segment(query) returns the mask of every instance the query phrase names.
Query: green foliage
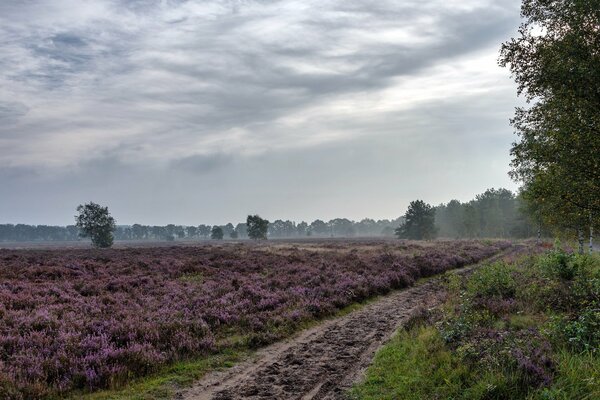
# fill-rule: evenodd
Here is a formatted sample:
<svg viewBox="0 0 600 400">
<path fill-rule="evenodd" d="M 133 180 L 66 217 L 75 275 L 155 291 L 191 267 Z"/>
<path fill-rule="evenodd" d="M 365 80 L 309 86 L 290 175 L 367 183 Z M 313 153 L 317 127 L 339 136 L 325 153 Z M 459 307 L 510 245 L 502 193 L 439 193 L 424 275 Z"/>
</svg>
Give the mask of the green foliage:
<svg viewBox="0 0 600 400">
<path fill-rule="evenodd" d="M 548 276 L 552 278 L 557 278 L 570 281 L 574 279 L 581 266 L 580 259 L 573 254 L 570 254 L 560 249 L 555 249 L 547 254 L 547 255 L 541 258 L 539 264 L 543 272 Z"/>
<path fill-rule="evenodd" d="M 584 257 L 555 250 L 542 256 L 524 258 L 512 263 L 501 262 L 483 267 L 461 282 L 456 274 L 448 278 L 449 296 L 441 317 L 433 326 L 415 326 L 401 332 L 379 352 L 372 367 L 368 369 L 366 380 L 352 390 L 355 399 L 422 399 L 426 398 L 471 399 L 600 399 L 600 257 Z"/>
<path fill-rule="evenodd" d="M 519 31 L 520 36 L 505 43 L 502 48 L 500 62 L 502 66 L 509 66 L 519 86 L 519 93 L 525 94 L 528 100 L 534 102 L 530 108 L 519 108 L 512 122 L 521 140 L 513 145 L 512 151 L 512 176 L 525 184 L 524 198 L 534 206 L 546 223 L 561 229 L 579 230 L 594 224 L 600 215 L 600 95 L 600 34 L 600 0 L 559 0 L 555 1 L 539 0 L 523 0 L 522 14 L 525 20 Z"/>
<path fill-rule="evenodd" d="M 400 227 L 396 229 L 396 234 L 399 238 L 403 238 L 415 240 L 429 240 L 435 238 L 437 231 L 435 225 L 435 217 L 436 209 L 430 205 L 421 200 L 417 200 L 411 202 L 405 215 L 405 221 Z"/>
<path fill-rule="evenodd" d="M 249 215 L 246 222 L 248 238 L 256 240 L 262 240 L 260 239 L 266 240 L 269 226 L 269 220 L 264 219 L 257 215 Z"/>
<path fill-rule="evenodd" d="M 114 219 L 110 214 L 107 207 L 103 207 L 95 203 L 91 202 L 84 205 L 80 205 L 76 208 L 79 214 L 75 217 L 77 227 L 80 231 L 80 236 L 85 237 L 90 237 L 94 247 L 101 248 L 107 248 L 112 246 L 114 238 L 113 233 L 116 228 L 116 224 Z"/>
<path fill-rule="evenodd" d="M 477 270 L 469 280 L 467 285 L 468 293 L 472 296 L 482 296 L 486 297 L 497 296 L 503 298 L 511 298 L 515 296 L 517 285 L 513 274 L 514 268 L 503 262 L 498 262 L 493 264 L 485 266 Z"/>
<path fill-rule="evenodd" d="M 577 314 L 574 319 L 564 318 L 557 319 L 551 326 L 555 335 L 567 343 L 569 347 L 576 351 L 597 353 L 600 352 L 600 309 L 596 309 L 586 308 Z"/>
<path fill-rule="evenodd" d="M 211 239 L 216 240 L 222 240 L 224 237 L 224 233 L 222 228 L 218 226 L 214 225 L 211 231 Z"/>
</svg>

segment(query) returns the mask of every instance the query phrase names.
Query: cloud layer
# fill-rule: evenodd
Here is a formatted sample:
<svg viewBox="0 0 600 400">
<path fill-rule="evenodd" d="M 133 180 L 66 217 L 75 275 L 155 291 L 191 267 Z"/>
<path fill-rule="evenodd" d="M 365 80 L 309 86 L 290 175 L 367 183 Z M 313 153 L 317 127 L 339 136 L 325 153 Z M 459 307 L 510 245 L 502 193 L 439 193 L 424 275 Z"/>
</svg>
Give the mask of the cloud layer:
<svg viewBox="0 0 600 400">
<path fill-rule="evenodd" d="M 132 1 L 34 0 L 0 2 L 0 184 L 5 188 L 0 209 L 0 222 L 70 223 L 75 204 L 92 199 L 107 202 L 121 223 L 222 222 L 241 219 L 249 212 L 287 218 L 398 216 L 414 196 L 436 203 L 452 197 L 468 197 L 488 186 L 511 185 L 506 175 L 511 131 L 507 121 L 516 102 L 513 84 L 495 62 L 499 44 L 513 34 L 519 22 L 519 1 L 465 0 L 400 0 L 328 1 L 244 0 L 214 1 L 138 0 Z"/>
</svg>

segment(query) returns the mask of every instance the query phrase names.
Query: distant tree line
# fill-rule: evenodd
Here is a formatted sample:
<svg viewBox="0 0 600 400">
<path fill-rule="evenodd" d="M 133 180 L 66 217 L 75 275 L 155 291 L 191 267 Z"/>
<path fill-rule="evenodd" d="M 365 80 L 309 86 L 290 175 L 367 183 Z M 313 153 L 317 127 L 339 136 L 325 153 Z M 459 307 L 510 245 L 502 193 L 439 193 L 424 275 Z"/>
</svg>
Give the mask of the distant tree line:
<svg viewBox="0 0 600 400">
<path fill-rule="evenodd" d="M 401 222 L 401 218 L 393 220 L 382 220 L 364 219 L 357 222 L 342 218 L 326 221 L 318 219 L 311 223 L 303 222 L 298 223 L 288 220 L 276 220 L 268 223 L 266 236 L 270 238 L 332 237 L 376 237 L 393 236 L 394 230 Z M 113 233 L 115 240 L 120 241 L 126 240 L 171 241 L 185 239 L 249 239 L 247 223 L 239 223 L 235 225 L 229 224 L 212 226 L 203 224 L 195 226 L 190 226 L 170 224 L 165 226 L 156 226 L 136 224 L 132 225 L 117 225 Z M 71 241 L 80 240 L 78 227 L 74 225 L 64 226 L 30 225 L 22 224 L 0 224 L 0 241 L 9 242 L 32 241 Z"/>
<path fill-rule="evenodd" d="M 212 226 L 203 224 L 188 226 L 171 224 L 164 226 L 136 225 L 117 225 L 113 230 L 114 239 L 118 241 L 128 240 L 169 241 L 182 240 L 288 238 L 314 237 L 318 238 L 335 237 L 391 237 L 395 235 L 408 238 L 429 239 L 436 237 L 451 238 L 480 238 L 485 237 L 508 238 L 523 238 L 536 236 L 541 230 L 541 222 L 526 206 L 526 202 L 519 196 L 506 189 L 489 189 L 468 202 L 462 203 L 456 200 L 433 207 L 421 201 L 412 202 L 406 215 L 392 220 L 365 219 L 358 221 L 341 218 L 325 221 L 318 219 L 310 223 L 279 219 L 271 222 L 256 216 L 249 216 L 245 223 L 218 225 Z M 42 225 L 8 224 L 0 224 L 0 241 L 71 241 L 80 239 L 80 230 L 75 224 L 64 227 Z M 255 227 L 249 234 L 248 223 Z"/>
<path fill-rule="evenodd" d="M 526 203 L 520 195 L 516 195 L 507 189 L 488 189 L 483 193 L 476 196 L 473 200 L 463 203 L 457 200 L 453 200 L 435 207 L 435 224 L 437 236 L 449 238 L 526 238 L 541 235 L 547 235 L 540 221 L 535 219 L 535 214 L 531 214 L 527 208 Z"/>
</svg>

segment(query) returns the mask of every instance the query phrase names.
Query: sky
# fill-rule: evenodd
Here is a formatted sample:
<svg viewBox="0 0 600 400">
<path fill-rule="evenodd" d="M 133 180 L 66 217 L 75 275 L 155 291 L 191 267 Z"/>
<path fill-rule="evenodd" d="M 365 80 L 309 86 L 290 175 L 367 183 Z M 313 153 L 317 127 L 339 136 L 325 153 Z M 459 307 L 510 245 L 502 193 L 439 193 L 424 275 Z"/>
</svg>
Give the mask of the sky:
<svg viewBox="0 0 600 400">
<path fill-rule="evenodd" d="M 500 44 L 518 33 L 520 0 L 470 0 L 203 0 L 4 0 L 0 2 L 0 223 L 73 224 L 76 205 L 91 201 L 107 205 L 119 224 L 217 224 L 244 221 L 247 215 L 257 213 L 268 219 L 327 220 L 338 217 L 388 219 L 403 215 L 410 200 L 421 199 L 435 205 L 455 198 L 466 202 L 489 187 L 518 189 L 508 176 L 511 144 L 517 138 L 508 122 L 520 102 L 509 71 L 496 65 Z"/>
</svg>

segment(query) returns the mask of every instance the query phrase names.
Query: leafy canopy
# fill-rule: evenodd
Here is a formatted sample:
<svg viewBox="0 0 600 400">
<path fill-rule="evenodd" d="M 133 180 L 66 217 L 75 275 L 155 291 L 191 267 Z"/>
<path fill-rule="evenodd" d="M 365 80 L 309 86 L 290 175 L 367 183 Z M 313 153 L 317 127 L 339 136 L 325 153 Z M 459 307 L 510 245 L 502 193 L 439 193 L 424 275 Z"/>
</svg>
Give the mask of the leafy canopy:
<svg viewBox="0 0 600 400">
<path fill-rule="evenodd" d="M 218 240 L 222 240 L 224 237 L 224 232 L 222 228 L 218 226 L 214 226 L 212 229 L 211 234 L 211 239 Z"/>
<path fill-rule="evenodd" d="M 267 240 L 267 235 L 269 224 L 268 220 L 264 219 L 257 215 L 249 215 L 247 218 L 247 233 L 249 238 L 256 240 Z"/>
<path fill-rule="evenodd" d="M 76 208 L 80 215 L 75 216 L 76 222 L 76 226 L 79 228 L 81 237 L 90 237 L 94 247 L 101 248 L 107 248 L 112 246 L 114 240 L 113 233 L 116 228 L 116 224 L 114 219 L 110 214 L 107 207 L 103 207 L 95 203 L 91 202 L 84 205 L 80 205 Z"/>
<path fill-rule="evenodd" d="M 435 238 L 437 231 L 435 225 L 435 208 L 421 200 L 417 200 L 411 202 L 405 215 L 405 221 L 395 232 L 398 237 L 415 240 L 427 240 Z"/>
<path fill-rule="evenodd" d="M 533 203 L 547 223 L 557 227 L 581 229 L 600 215 L 600 0 L 524 0 L 522 7 L 523 22 L 519 30 L 519 37 L 511 39 L 502 46 L 500 64 L 509 67 L 518 85 L 519 94 L 523 94 L 532 106 L 518 108 L 512 121 L 520 140 L 512 146 L 512 178 L 525 184 L 524 199 Z"/>
</svg>

